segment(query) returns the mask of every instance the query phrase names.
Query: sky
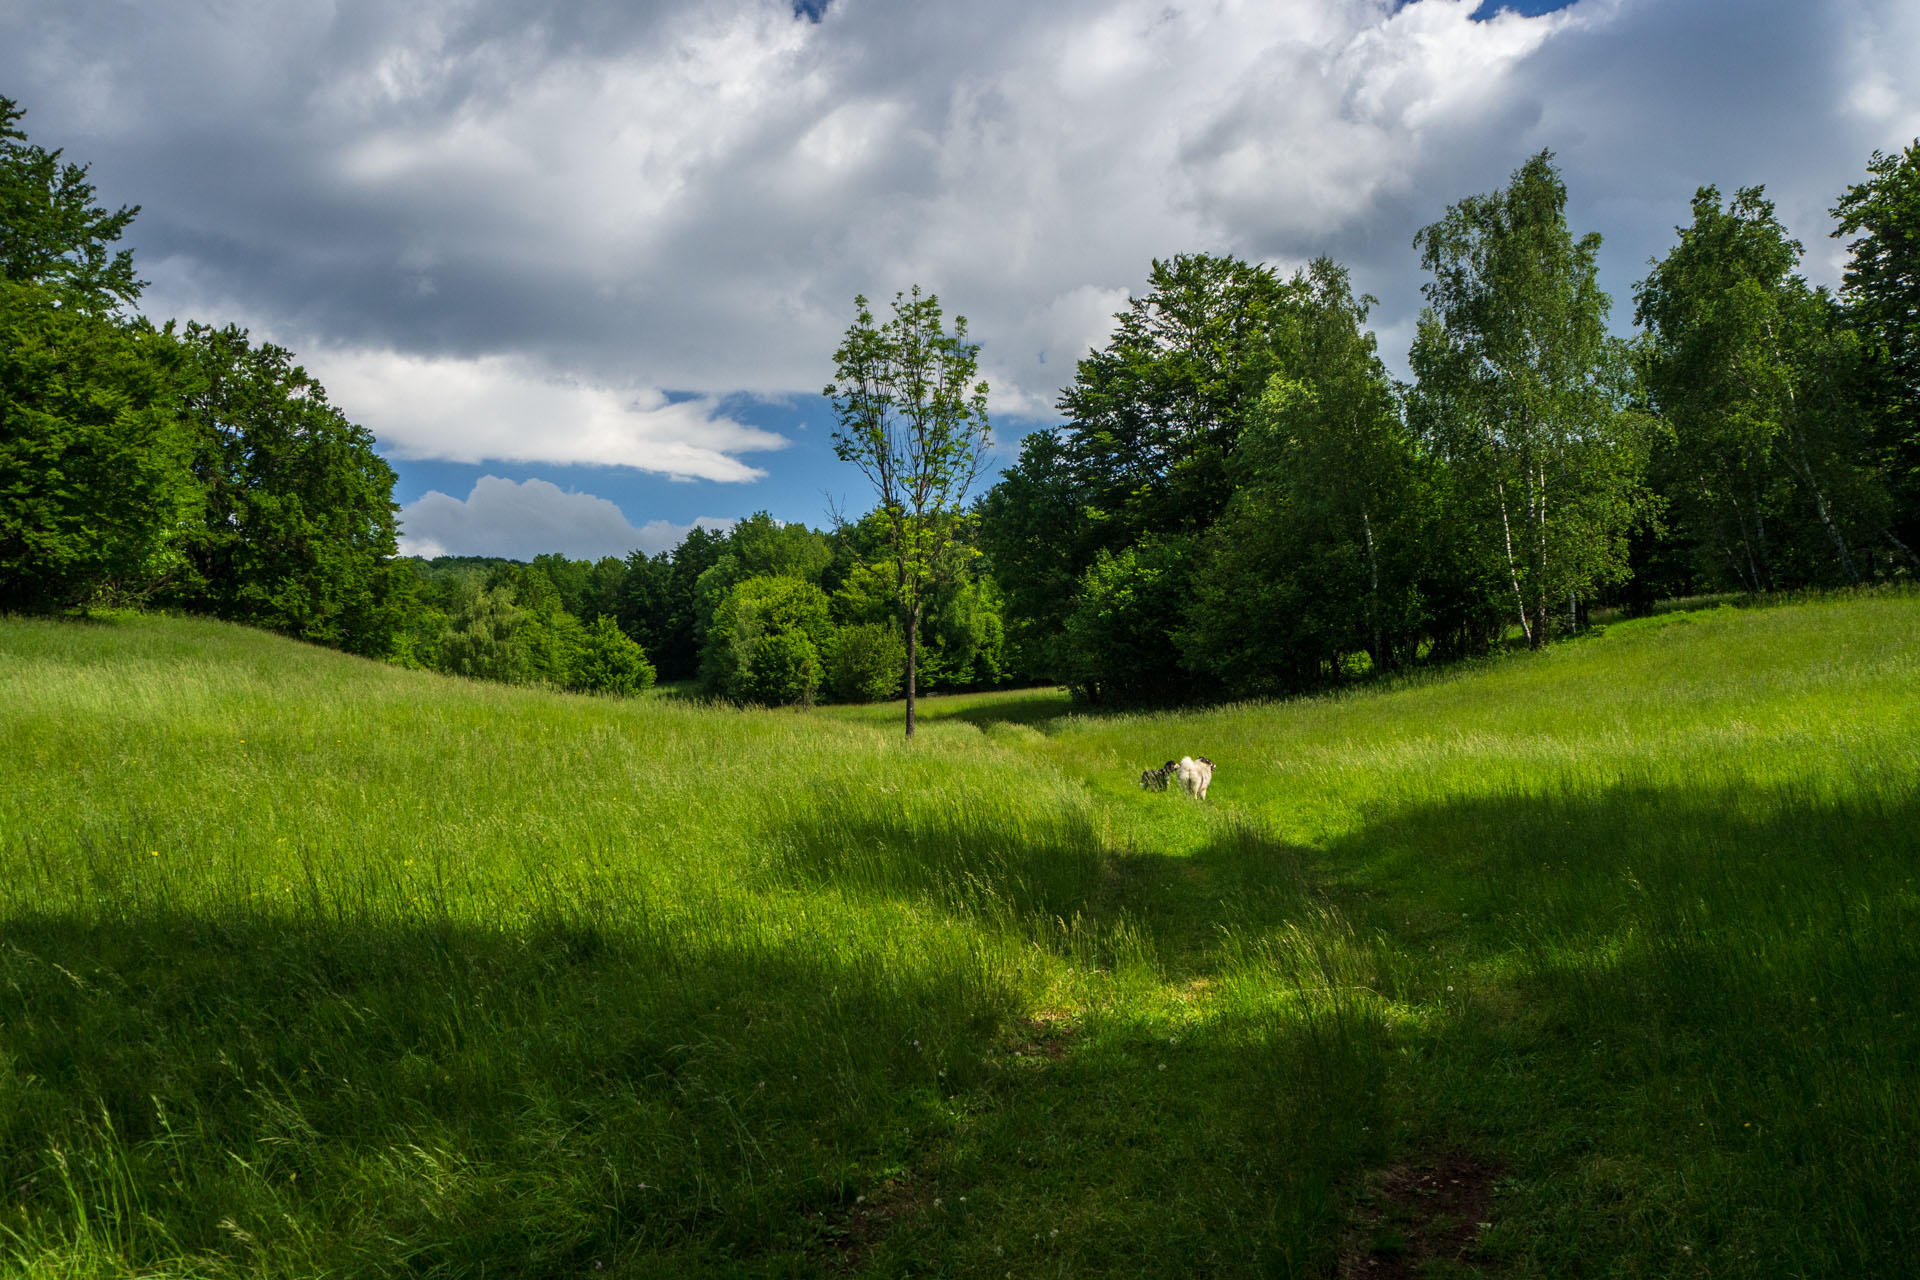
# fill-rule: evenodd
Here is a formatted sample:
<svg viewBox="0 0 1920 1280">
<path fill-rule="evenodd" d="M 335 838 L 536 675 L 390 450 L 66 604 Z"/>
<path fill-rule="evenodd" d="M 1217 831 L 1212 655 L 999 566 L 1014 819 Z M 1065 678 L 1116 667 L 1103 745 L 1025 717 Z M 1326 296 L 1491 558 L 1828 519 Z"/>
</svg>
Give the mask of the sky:
<svg viewBox="0 0 1920 1280">
<path fill-rule="evenodd" d="M 29 139 L 88 164 L 102 204 L 142 206 L 129 232 L 149 316 L 238 324 L 295 352 L 397 470 L 404 552 L 594 557 L 670 548 L 696 522 L 717 528 L 759 509 L 818 527 L 872 506 L 859 474 L 831 454 L 832 410 L 820 394 L 859 293 L 881 302 L 918 283 L 971 323 L 1004 463 L 1024 433 L 1056 421 L 1056 396 L 1160 257 L 1228 252 L 1287 271 L 1332 254 L 1371 295 L 1383 359 L 1400 376 L 1422 299 L 1413 235 L 1460 197 L 1498 189 L 1531 154 L 1551 149 L 1568 185 L 1571 228 L 1604 235 L 1601 266 L 1620 332 L 1631 328 L 1632 286 L 1670 245 L 1697 186 L 1763 185 L 1806 250 L 1806 277 L 1837 286 L 1845 254 L 1826 212 L 1879 151 L 1920 137 L 1920 7 L 1904 0 L 1280 0 L 890 3 L 879 0 L 279 0 L 0 0 L 0 92 L 26 108 Z"/>
</svg>

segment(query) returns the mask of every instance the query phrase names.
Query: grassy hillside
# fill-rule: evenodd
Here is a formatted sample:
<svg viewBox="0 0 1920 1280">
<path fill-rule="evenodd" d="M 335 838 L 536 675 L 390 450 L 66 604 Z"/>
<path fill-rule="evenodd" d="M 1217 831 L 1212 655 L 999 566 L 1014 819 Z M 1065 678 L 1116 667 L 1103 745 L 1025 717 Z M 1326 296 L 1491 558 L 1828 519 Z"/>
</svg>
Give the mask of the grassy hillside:
<svg viewBox="0 0 1920 1280">
<path fill-rule="evenodd" d="M 920 741 L 898 741 L 897 708 L 735 714 L 662 699 L 610 703 L 399 671 L 218 624 L 168 619 L 86 626 L 0 621 L 0 1259 L 24 1275 L 1098 1275 L 1103 1274 L 1904 1275 L 1920 1239 L 1909 1206 L 1920 1201 L 1920 598 L 1891 597 L 1661 616 L 1554 649 L 1356 696 L 1183 715 L 1080 718 L 1051 692 L 929 700 Z M 1210 803 L 1137 790 L 1139 769 L 1183 753 L 1219 763 Z"/>
</svg>

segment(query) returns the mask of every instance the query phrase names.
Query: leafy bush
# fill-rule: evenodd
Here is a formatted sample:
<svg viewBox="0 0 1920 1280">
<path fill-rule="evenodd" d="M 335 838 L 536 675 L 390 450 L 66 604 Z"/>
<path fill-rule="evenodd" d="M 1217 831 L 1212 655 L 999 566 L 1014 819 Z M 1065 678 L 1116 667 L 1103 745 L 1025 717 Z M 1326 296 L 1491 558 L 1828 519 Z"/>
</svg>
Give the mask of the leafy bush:
<svg viewBox="0 0 1920 1280">
<path fill-rule="evenodd" d="M 832 636 L 826 651 L 826 687 L 836 699 L 851 702 L 885 701 L 899 692 L 904 676 L 905 646 L 897 627 L 879 623 L 860 623 L 842 627 Z"/>
<path fill-rule="evenodd" d="M 1076 696 L 1091 702 L 1141 703 L 1175 701 L 1190 693 L 1190 677 L 1181 666 L 1173 637 L 1182 625 L 1182 610 L 1190 593 L 1187 544 L 1149 540 L 1114 555 L 1102 550 L 1082 578 L 1074 607 L 1067 620 L 1066 679 Z"/>
<path fill-rule="evenodd" d="M 746 662 L 739 674 L 733 695 L 737 701 L 769 705 L 795 705 L 811 707 L 822 679 L 823 669 L 817 649 L 804 633 L 796 631 L 774 631 L 760 635 L 750 645 Z"/>
<path fill-rule="evenodd" d="M 641 646 L 623 633 L 612 617 L 603 614 L 581 630 L 573 653 L 568 687 L 577 691 L 632 695 L 653 687 L 657 674 Z"/>
<path fill-rule="evenodd" d="M 702 663 L 702 684 L 708 691 L 741 703 L 758 702 L 768 705 L 811 704 L 823 673 L 820 654 L 833 634 L 827 597 L 816 585 L 788 576 L 761 576 L 747 579 L 731 587 L 719 603 L 707 634 Z"/>
<path fill-rule="evenodd" d="M 446 635 L 442 638 L 434 667 L 452 674 L 511 683 L 524 683 L 533 677 L 533 664 L 526 637 L 531 615 L 517 606 L 510 588 L 479 589 L 454 616 Z"/>
</svg>

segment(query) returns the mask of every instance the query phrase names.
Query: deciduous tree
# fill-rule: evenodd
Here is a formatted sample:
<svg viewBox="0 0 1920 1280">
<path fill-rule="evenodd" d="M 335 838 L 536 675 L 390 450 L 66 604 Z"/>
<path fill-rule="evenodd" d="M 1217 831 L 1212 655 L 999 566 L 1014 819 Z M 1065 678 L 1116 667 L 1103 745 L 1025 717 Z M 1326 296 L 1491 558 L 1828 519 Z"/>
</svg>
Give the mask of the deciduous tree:
<svg viewBox="0 0 1920 1280">
<path fill-rule="evenodd" d="M 1548 152 L 1525 163 L 1504 190 L 1460 201 L 1414 239 L 1432 279 L 1422 288 L 1428 300 L 1411 356 L 1428 442 L 1451 465 L 1469 472 L 1485 504 L 1484 527 L 1505 568 L 1517 614 L 1531 646 L 1545 644 L 1556 603 L 1566 602 L 1572 625 L 1581 598 L 1625 574 L 1627 539 L 1641 494 L 1641 445 L 1625 409 L 1628 371 L 1623 346 L 1606 333 L 1610 300 L 1597 280 L 1598 234 L 1573 238 L 1565 219 L 1566 190 Z"/>
<path fill-rule="evenodd" d="M 976 380 L 978 347 L 966 341 L 966 318 L 957 316 L 949 334 L 936 296 L 915 288 L 895 296 L 890 320 L 878 324 L 864 297 L 856 297 L 857 316 L 836 353 L 836 377 L 823 392 L 832 402 L 840 424 L 834 435 L 837 456 L 856 465 L 874 488 L 895 572 L 901 622 L 905 637 L 906 736 L 914 735 L 919 631 L 929 591 L 964 539 L 956 537 L 965 496 L 980 472 L 990 439 L 986 382 Z"/>
</svg>

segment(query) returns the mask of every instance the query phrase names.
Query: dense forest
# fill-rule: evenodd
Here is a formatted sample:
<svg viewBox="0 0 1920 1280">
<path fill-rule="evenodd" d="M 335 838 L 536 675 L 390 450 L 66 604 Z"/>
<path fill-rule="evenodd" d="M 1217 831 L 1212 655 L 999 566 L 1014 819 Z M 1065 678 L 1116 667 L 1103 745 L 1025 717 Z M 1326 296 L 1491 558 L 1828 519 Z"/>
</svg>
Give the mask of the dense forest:
<svg viewBox="0 0 1920 1280">
<path fill-rule="evenodd" d="M 914 684 L 923 691 L 1058 681 L 1089 703 L 1145 704 L 1284 694 L 1580 631 L 1597 605 L 1642 609 L 1665 595 L 1861 586 L 1920 574 L 1920 168 L 1919 140 L 1900 154 L 1876 155 L 1831 211 L 1850 255 L 1840 294 L 1807 285 L 1795 242 L 1760 188 L 1699 190 L 1675 244 L 1633 289 L 1635 336 L 1618 337 L 1595 267 L 1600 238 L 1568 227 L 1565 186 L 1549 152 L 1528 159 L 1503 190 L 1459 200 L 1414 239 L 1427 303 L 1410 356 L 1411 384 L 1389 377 L 1346 269 L 1324 258 L 1291 275 L 1225 255 L 1187 254 L 1152 263 L 1150 282 L 1058 397 L 1061 424 L 1029 434 L 997 483 L 966 511 L 946 512 L 914 589 Z M 589 561 L 398 557 L 392 469 L 292 354 L 232 326 L 153 324 L 135 310 L 142 285 L 118 240 L 138 210 L 98 208 L 85 168 L 26 140 L 17 104 L 0 97 L 0 611 L 60 612 L 129 607 L 208 613 L 373 657 L 479 678 L 629 694 L 665 679 L 743 704 L 892 698 L 907 676 L 904 581 L 885 508 L 822 532 L 757 514 L 723 533 L 696 528 L 671 552 Z"/>
</svg>

